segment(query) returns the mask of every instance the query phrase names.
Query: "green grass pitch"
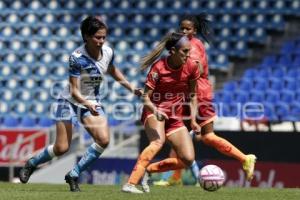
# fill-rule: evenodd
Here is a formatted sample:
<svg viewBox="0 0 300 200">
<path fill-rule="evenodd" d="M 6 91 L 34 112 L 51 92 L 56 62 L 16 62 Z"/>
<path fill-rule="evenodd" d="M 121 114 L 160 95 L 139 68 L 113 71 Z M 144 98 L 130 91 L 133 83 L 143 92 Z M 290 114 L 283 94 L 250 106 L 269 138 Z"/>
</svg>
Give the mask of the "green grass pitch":
<svg viewBox="0 0 300 200">
<path fill-rule="evenodd" d="M 151 187 L 151 193 L 146 194 L 129 194 L 120 192 L 121 186 L 86 185 L 85 184 L 81 185 L 82 192 L 78 193 L 72 193 L 68 191 L 68 185 L 50 184 L 17 184 L 0 182 L 0 200 L 78 200 L 145 200 L 197 200 L 300 200 L 300 189 L 269 189 L 247 188 L 222 188 L 215 192 L 207 192 L 198 187 L 192 186 L 157 187 Z"/>
</svg>

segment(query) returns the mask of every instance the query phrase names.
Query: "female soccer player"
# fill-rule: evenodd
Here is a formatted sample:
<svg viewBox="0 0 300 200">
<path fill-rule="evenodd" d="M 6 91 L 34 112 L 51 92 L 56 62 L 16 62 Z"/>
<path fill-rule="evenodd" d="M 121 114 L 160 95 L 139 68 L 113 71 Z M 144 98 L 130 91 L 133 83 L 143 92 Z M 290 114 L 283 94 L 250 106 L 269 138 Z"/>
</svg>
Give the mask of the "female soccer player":
<svg viewBox="0 0 300 200">
<path fill-rule="evenodd" d="M 204 45 L 196 36 L 198 31 L 204 40 L 209 43 L 212 37 L 212 31 L 209 26 L 209 22 L 205 14 L 202 14 L 197 17 L 193 16 L 184 16 L 180 22 L 180 32 L 184 33 L 188 37 L 191 44 L 190 59 L 196 64 L 197 64 L 201 72 L 202 72 L 199 79 L 197 79 L 197 92 L 198 110 L 197 121 L 201 129 L 201 134 L 195 136 L 196 141 L 202 140 L 204 144 L 211 146 L 223 154 L 234 158 L 241 162 L 247 178 L 248 180 L 252 179 L 256 160 L 256 156 L 252 154 L 246 155 L 228 141 L 225 139 L 218 136 L 214 133 L 213 122 L 215 120 L 216 116 L 212 101 L 213 101 L 213 90 L 208 78 L 209 71 L 207 57 Z M 170 180 L 174 183 L 181 179 L 181 170 L 176 170 Z M 199 168 L 194 160 L 192 167 L 192 173 L 198 181 L 198 176 Z M 185 116 L 189 115 L 189 108 L 185 106 Z"/>
<path fill-rule="evenodd" d="M 74 167 L 71 171 L 66 174 L 65 179 L 70 187 L 70 191 L 75 192 L 80 191 L 78 184 L 78 178 L 83 170 L 84 170 L 101 155 L 109 143 L 109 130 L 107 120 L 102 107 L 99 97 L 99 88 L 105 74 L 108 73 L 123 86 L 137 95 L 142 95 L 142 90 L 133 88 L 118 69 L 113 64 L 114 53 L 112 49 L 105 44 L 107 33 L 107 27 L 98 17 L 90 16 L 81 21 L 81 32 L 84 44 L 75 50 L 71 55 L 69 61 L 69 85 L 61 95 L 61 99 L 59 99 L 56 115 L 56 140 L 54 144 L 47 147 L 44 151 L 30 159 L 26 162 L 25 166 L 21 169 L 19 178 L 22 183 L 27 183 L 31 175 L 37 167 L 41 164 L 51 160 L 56 156 L 60 156 L 69 150 L 72 137 L 72 127 L 71 118 L 74 113 L 81 122 L 88 132 L 93 137 L 94 142 L 87 150 L 79 162 Z"/>
<path fill-rule="evenodd" d="M 197 102 L 194 94 L 195 90 L 195 81 L 200 75 L 198 68 L 190 62 L 189 58 L 190 47 L 190 43 L 188 38 L 182 34 L 173 33 L 166 36 L 159 44 L 149 55 L 145 57 L 142 63 L 142 69 L 152 66 L 147 76 L 143 98 L 144 106 L 142 116 L 142 121 L 145 127 L 145 130 L 150 143 L 141 153 L 127 183 L 122 188 L 122 192 L 137 193 L 144 193 L 136 187 L 145 172 L 146 168 L 150 167 L 154 170 L 175 169 L 184 168 L 191 165 L 194 158 L 194 150 L 191 138 L 182 120 L 182 104 L 187 91 L 190 91 L 191 97 L 191 104 L 192 110 L 196 109 Z M 170 158 L 164 161 L 159 165 L 152 164 L 148 166 L 150 162 L 157 153 L 162 147 L 166 139 L 171 143 L 179 158 Z M 192 113 L 191 126 L 194 130 L 200 130 L 195 118 L 195 113 Z M 160 55 L 165 48 L 169 51 L 169 56 L 160 59 L 154 62 Z M 149 188 L 143 188 L 145 192 L 149 192 Z"/>
</svg>

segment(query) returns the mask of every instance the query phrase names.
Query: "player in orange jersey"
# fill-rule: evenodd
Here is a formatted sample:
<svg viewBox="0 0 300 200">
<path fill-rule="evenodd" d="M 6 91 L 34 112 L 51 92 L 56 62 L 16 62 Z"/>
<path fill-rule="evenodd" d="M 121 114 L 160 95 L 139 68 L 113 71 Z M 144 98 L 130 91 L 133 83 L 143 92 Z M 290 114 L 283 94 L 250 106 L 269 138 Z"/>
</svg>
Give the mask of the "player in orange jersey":
<svg viewBox="0 0 300 200">
<path fill-rule="evenodd" d="M 191 165 L 194 158 L 194 149 L 191 138 L 183 122 L 182 115 L 182 105 L 185 100 L 187 93 L 191 94 L 191 110 L 197 109 L 196 95 L 194 96 L 196 80 L 200 75 L 199 68 L 189 60 L 190 48 L 190 41 L 184 34 L 172 33 L 166 36 L 150 54 L 143 59 L 142 65 L 142 69 L 152 66 L 147 76 L 143 98 L 144 106 L 142 116 L 142 120 L 150 143 L 141 153 L 127 183 L 122 188 L 122 192 L 135 193 L 144 193 L 136 187 L 136 186 L 144 175 L 146 168 L 160 172 L 166 171 L 172 169 L 182 169 Z M 169 158 L 160 162 L 150 164 L 150 162 L 157 153 L 158 153 L 167 139 L 170 142 L 178 156 L 177 158 Z M 196 122 L 196 113 L 191 113 L 191 128 L 198 131 L 201 129 Z M 165 49 L 169 51 L 169 56 L 160 58 L 157 62 L 156 60 Z M 143 187 L 144 192 L 149 192 L 149 187 Z"/>
<path fill-rule="evenodd" d="M 212 38 L 212 30 L 209 26 L 209 21 L 204 13 L 196 17 L 194 16 L 184 16 L 180 22 L 180 32 L 184 33 L 188 37 L 191 44 L 190 58 L 199 68 L 201 72 L 200 78 L 197 81 L 197 92 L 198 110 L 197 121 L 201 129 L 201 134 L 197 135 L 194 135 L 196 141 L 202 140 L 204 144 L 211 146 L 223 154 L 234 158 L 241 162 L 248 180 L 252 180 L 256 158 L 253 154 L 246 155 L 228 141 L 225 139 L 218 136 L 214 133 L 213 122 L 216 118 L 215 110 L 213 104 L 213 89 L 208 77 L 209 73 L 208 62 L 204 44 L 201 40 L 196 37 L 197 33 L 199 32 L 202 38 L 207 42 Z M 180 182 L 181 178 L 181 170 L 176 170 L 170 179 L 168 184 L 175 184 Z M 191 167 L 192 173 L 197 181 L 198 179 L 199 168 L 196 162 L 194 161 Z M 185 106 L 185 116 L 189 116 L 189 108 Z M 169 154 L 174 156 L 174 151 Z M 188 128 L 188 123 L 186 123 L 186 124 Z"/>
</svg>

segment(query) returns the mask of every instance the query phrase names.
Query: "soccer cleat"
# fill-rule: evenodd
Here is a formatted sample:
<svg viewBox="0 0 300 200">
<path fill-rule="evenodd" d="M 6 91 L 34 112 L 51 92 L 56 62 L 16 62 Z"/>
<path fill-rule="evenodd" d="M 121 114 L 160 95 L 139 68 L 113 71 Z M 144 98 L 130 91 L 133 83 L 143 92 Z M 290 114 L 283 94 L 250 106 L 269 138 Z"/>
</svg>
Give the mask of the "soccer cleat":
<svg viewBox="0 0 300 200">
<path fill-rule="evenodd" d="M 68 183 L 70 187 L 70 191 L 73 192 L 80 192 L 80 189 L 78 183 L 78 177 L 71 177 L 70 172 L 65 175 L 65 179 L 66 183 Z"/>
<path fill-rule="evenodd" d="M 145 193 L 149 193 L 150 191 L 149 182 L 148 184 L 149 178 L 149 173 L 146 171 L 143 177 L 141 182 L 142 188 Z"/>
<path fill-rule="evenodd" d="M 253 179 L 254 170 L 255 166 L 256 159 L 257 159 L 255 155 L 251 154 L 247 155 L 246 154 L 246 159 L 243 164 L 243 170 L 245 171 L 247 180 L 250 181 Z"/>
<path fill-rule="evenodd" d="M 141 194 L 144 192 L 140 190 L 136 187 L 136 186 L 132 184 L 127 183 L 125 184 L 124 184 L 121 191 L 124 192 L 128 193 Z"/>
<path fill-rule="evenodd" d="M 153 185 L 158 186 L 169 186 L 170 185 L 168 181 L 162 180 L 158 180 L 160 181 L 155 181 L 154 180 Z"/>
<path fill-rule="evenodd" d="M 32 158 L 28 160 L 25 165 L 20 171 L 19 174 L 19 178 L 22 183 L 27 183 L 29 179 L 32 174 L 36 169 L 36 167 L 31 164 L 30 161 Z"/>
<path fill-rule="evenodd" d="M 169 185 L 172 186 L 178 186 L 183 185 L 182 181 L 183 180 L 179 179 L 178 180 L 173 178 L 172 176 L 168 181 Z"/>
</svg>

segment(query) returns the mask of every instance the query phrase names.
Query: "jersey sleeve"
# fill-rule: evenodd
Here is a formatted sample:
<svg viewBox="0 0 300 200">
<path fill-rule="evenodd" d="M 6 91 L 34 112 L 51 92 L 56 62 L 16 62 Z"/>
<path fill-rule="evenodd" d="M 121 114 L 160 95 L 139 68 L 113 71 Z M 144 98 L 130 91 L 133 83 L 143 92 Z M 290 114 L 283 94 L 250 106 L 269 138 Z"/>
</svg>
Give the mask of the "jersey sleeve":
<svg viewBox="0 0 300 200">
<path fill-rule="evenodd" d="M 152 89 L 154 89 L 156 86 L 159 80 L 159 70 L 158 70 L 156 65 L 154 65 L 150 70 L 147 76 L 145 84 L 146 85 Z"/>
<path fill-rule="evenodd" d="M 80 77 L 81 70 L 80 63 L 79 63 L 77 58 L 73 55 L 71 55 L 69 59 L 69 76 L 76 77 Z"/>
</svg>

